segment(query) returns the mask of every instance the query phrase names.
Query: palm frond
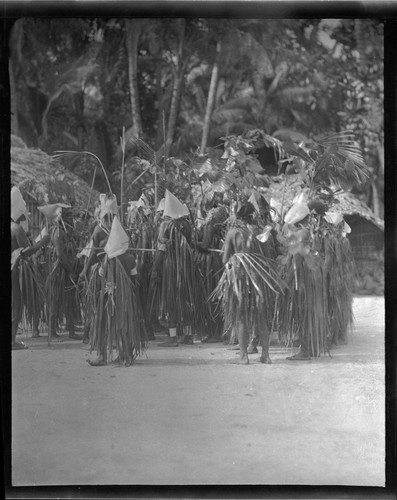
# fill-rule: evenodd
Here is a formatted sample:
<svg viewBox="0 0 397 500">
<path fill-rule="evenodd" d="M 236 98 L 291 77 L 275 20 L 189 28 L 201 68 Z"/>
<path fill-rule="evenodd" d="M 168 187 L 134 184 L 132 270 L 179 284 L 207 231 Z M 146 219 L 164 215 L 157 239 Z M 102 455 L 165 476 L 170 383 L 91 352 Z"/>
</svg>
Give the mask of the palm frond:
<svg viewBox="0 0 397 500">
<path fill-rule="evenodd" d="M 55 151 L 55 153 L 51 156 L 55 159 L 61 159 L 67 156 L 73 156 L 75 157 L 82 154 L 89 155 L 95 158 L 99 163 L 106 180 L 110 194 L 112 191 L 110 183 L 105 169 L 100 159 L 95 154 L 88 151 L 71 151 L 61 150 L 59 151 Z"/>
<path fill-rule="evenodd" d="M 368 176 L 368 169 L 363 158 L 361 150 L 355 139 L 355 137 L 353 133 L 349 131 L 342 131 L 325 137 L 321 139 L 317 140 L 318 144 L 326 148 L 333 148 L 334 154 L 342 156 L 345 160 L 349 160 L 353 161 L 357 168 L 361 168 L 364 175 Z"/>
</svg>

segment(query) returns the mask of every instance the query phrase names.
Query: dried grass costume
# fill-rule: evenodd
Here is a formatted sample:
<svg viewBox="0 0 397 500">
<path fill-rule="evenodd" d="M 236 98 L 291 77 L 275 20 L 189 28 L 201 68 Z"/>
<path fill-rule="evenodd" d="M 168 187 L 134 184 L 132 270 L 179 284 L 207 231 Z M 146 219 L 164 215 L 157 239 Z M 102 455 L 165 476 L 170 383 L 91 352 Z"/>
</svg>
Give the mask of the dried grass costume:
<svg viewBox="0 0 397 500">
<path fill-rule="evenodd" d="M 185 326 L 192 325 L 195 318 L 196 296 L 195 292 L 197 275 L 194 271 L 193 251 L 191 245 L 191 225 L 186 219 L 168 219 L 161 222 L 159 231 L 157 248 L 154 259 L 151 277 L 150 292 L 151 312 L 157 312 L 159 317 L 167 321 L 169 328 L 175 328 L 179 325 Z"/>
<path fill-rule="evenodd" d="M 313 216 L 301 228 L 292 232 L 293 239 L 289 252 L 284 258 L 284 278 L 288 286 L 288 292 L 280 299 L 279 316 L 279 323 L 282 340 L 288 345 L 300 344 L 300 352 L 288 359 L 307 359 L 329 353 L 330 345 L 346 342 L 348 329 L 353 320 L 352 307 L 352 290 L 354 274 L 354 265 L 349 241 L 343 235 L 341 228 L 327 223 L 323 216 Z M 305 235 L 302 243 L 301 234 Z"/>
<path fill-rule="evenodd" d="M 32 327 L 37 324 L 43 313 L 45 298 L 44 285 L 42 277 L 37 267 L 32 259 L 27 257 L 41 248 L 41 246 L 45 244 L 45 240 L 39 245 L 31 245 L 22 227 L 18 224 L 12 221 L 11 224 L 11 252 L 24 249 L 23 255 L 18 258 L 12 267 L 11 273 L 12 291 L 12 312 L 13 334 L 13 343 L 15 343 L 15 337 L 18 325 L 24 317 L 27 324 Z"/>
<path fill-rule="evenodd" d="M 81 318 L 81 313 L 79 295 L 77 285 L 77 279 L 79 272 L 79 264 L 76 257 L 77 253 L 77 245 L 74 239 L 72 218 L 61 218 L 52 226 L 50 233 L 52 246 L 50 257 L 50 271 L 46 281 L 46 290 L 48 314 L 50 318 L 50 337 L 57 337 L 56 329 L 59 329 L 64 321 L 66 322 L 66 328 L 69 333 L 69 337 L 80 340 L 79 336 L 75 334 L 75 323 L 80 322 Z"/>
<path fill-rule="evenodd" d="M 197 332 L 202 331 L 207 320 L 209 312 L 201 275 L 195 262 L 192 244 L 192 226 L 188 219 L 190 211 L 173 195 L 167 189 L 164 201 L 164 219 L 160 225 L 157 239 L 150 284 L 150 301 L 152 314 L 168 324 L 170 339 L 158 345 L 165 347 L 174 347 L 178 346 L 177 333 L 178 328 L 183 331 L 182 342 L 189 344 L 193 343 L 193 330 Z"/>
<path fill-rule="evenodd" d="M 207 329 L 202 340 L 204 342 L 213 342 L 221 340 L 224 329 L 224 325 L 221 307 L 218 299 L 212 296 L 213 293 L 221 277 L 223 271 L 222 254 L 221 250 L 223 247 L 226 230 L 226 221 L 228 217 L 228 212 L 225 207 L 222 206 L 210 209 L 207 215 L 204 223 L 199 232 L 199 240 L 197 244 L 196 261 L 204 282 L 205 296 L 209 303 L 209 312 Z M 213 249 L 211 252 L 207 249 Z M 213 250 L 220 250 L 218 252 Z"/>
<path fill-rule="evenodd" d="M 91 350 L 96 350 L 99 356 L 98 361 L 88 362 L 93 365 L 100 365 L 109 363 L 114 359 L 127 366 L 133 364 L 134 360 L 144 352 L 146 345 L 144 319 L 139 294 L 138 284 L 135 279 L 136 269 L 136 263 L 134 257 L 126 252 L 111 258 L 105 251 L 95 250 L 88 264 L 89 269 L 86 300 L 87 308 L 87 318 Z M 93 233 L 93 244 L 95 248 L 103 246 L 102 242 L 108 240 L 108 233 L 103 226 L 98 226 Z"/>
<path fill-rule="evenodd" d="M 27 214 L 26 205 L 20 192 L 17 187 L 13 187 L 11 191 L 11 226 L 10 230 L 11 242 L 11 274 L 12 296 L 12 348 L 17 349 L 26 348 L 24 344 L 16 341 L 18 326 L 22 319 L 24 314 L 27 322 L 32 326 L 35 324 L 43 309 L 44 293 L 43 282 L 36 266 L 30 257 L 48 243 L 49 237 L 43 239 L 32 246 L 23 228 L 19 223 L 21 220 L 25 219 Z"/>
<path fill-rule="evenodd" d="M 282 291 L 281 281 L 278 274 L 276 261 L 266 256 L 266 244 L 262 244 L 255 238 L 259 231 L 240 219 L 236 219 L 228 231 L 225 242 L 225 248 L 223 260 L 225 267 L 223 274 L 213 295 L 221 300 L 225 329 L 231 331 L 231 342 L 238 338 L 240 350 L 240 362 L 248 363 L 247 347 L 250 334 L 255 333 L 260 338 L 262 346 L 261 363 L 271 363 L 268 352 L 270 330 L 273 316 L 275 296 Z"/>
<path fill-rule="evenodd" d="M 140 299 L 145 320 L 146 340 L 154 340 L 153 327 L 153 322 L 150 313 L 150 304 L 148 299 L 150 282 L 150 276 L 153 263 L 153 252 L 151 251 L 154 247 L 155 231 L 155 227 L 152 213 L 141 207 L 130 210 L 128 220 L 128 228 L 133 248 L 138 248 L 142 250 L 146 249 L 150 251 L 138 251 L 136 257 L 136 265 L 139 278 L 138 277 Z"/>
</svg>

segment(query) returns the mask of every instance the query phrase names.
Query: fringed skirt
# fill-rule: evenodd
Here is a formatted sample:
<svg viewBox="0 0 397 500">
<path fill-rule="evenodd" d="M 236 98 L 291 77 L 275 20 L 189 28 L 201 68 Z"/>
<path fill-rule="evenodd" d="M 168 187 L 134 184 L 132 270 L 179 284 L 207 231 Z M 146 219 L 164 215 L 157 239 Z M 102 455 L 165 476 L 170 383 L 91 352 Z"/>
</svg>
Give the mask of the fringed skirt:
<svg viewBox="0 0 397 500">
<path fill-rule="evenodd" d="M 341 342 L 346 342 L 349 328 L 353 323 L 353 296 L 352 292 L 353 288 L 355 271 L 354 260 L 349 240 L 344 237 L 340 236 L 329 239 L 325 241 L 325 270 L 327 283 L 328 316 L 330 332 L 334 344 Z"/>
<path fill-rule="evenodd" d="M 201 252 L 196 252 L 195 260 L 200 274 L 200 279 L 202 280 L 204 293 L 204 300 L 207 305 L 206 310 L 206 322 L 204 330 L 202 332 L 203 336 L 208 335 L 216 337 L 220 337 L 223 332 L 223 318 L 219 298 L 210 298 L 217 286 L 222 275 L 223 270 L 222 257 L 222 252 L 212 252 L 207 253 Z M 217 247 L 212 244 L 213 249 Z"/>
<path fill-rule="evenodd" d="M 79 322 L 81 319 L 81 314 L 78 288 L 76 283 L 73 282 L 70 274 L 61 264 L 57 258 L 46 281 L 46 293 L 48 313 L 47 318 L 50 313 L 53 322 L 54 320 L 56 325 L 52 325 L 52 328 L 57 327 L 62 323 L 65 318 L 67 322 Z"/>
<path fill-rule="evenodd" d="M 87 291 L 88 296 L 86 300 L 91 350 L 96 350 L 106 363 L 113 359 L 113 351 L 115 350 L 120 363 L 131 365 L 137 357 L 143 354 L 146 348 L 144 320 L 139 294 L 138 285 L 133 282 L 118 259 L 110 259 L 106 257 L 102 265 L 104 272 L 102 276 L 99 274 L 100 264 L 95 264 L 91 269 Z"/>
<path fill-rule="evenodd" d="M 31 259 L 20 259 L 18 273 L 19 271 L 19 282 L 21 294 L 22 310 L 23 308 L 22 315 L 27 324 L 31 327 L 37 327 L 40 321 L 45 321 L 45 286 L 44 279 L 37 266 Z"/>
<path fill-rule="evenodd" d="M 209 316 L 209 309 L 205 294 L 203 279 L 195 262 L 193 252 L 186 239 L 175 231 L 173 242 L 166 251 L 156 253 L 153 266 L 156 271 L 156 278 L 152 272 L 149 294 L 152 314 L 157 314 L 160 319 L 168 323 L 169 328 L 191 325 L 196 330 L 201 330 Z"/>
<path fill-rule="evenodd" d="M 298 254 L 289 256 L 286 265 L 285 280 L 289 290 L 281 297 L 278 310 L 280 336 L 288 346 L 298 340 L 305 343 L 311 356 L 318 357 L 327 352 L 331 332 L 329 327 L 328 314 L 328 299 L 326 274 L 324 270 L 323 260 L 319 256 L 314 261 Z"/>
<path fill-rule="evenodd" d="M 282 290 L 282 285 L 276 267 L 276 262 L 259 254 L 237 253 L 232 255 L 227 264 L 216 288 L 210 298 L 220 301 L 225 325 L 225 333 L 231 332 L 230 342 L 234 343 L 235 337 L 234 327 L 238 322 L 243 323 L 245 330 L 248 334 L 257 332 L 264 328 L 270 329 L 274 311 L 275 298 Z"/>
</svg>

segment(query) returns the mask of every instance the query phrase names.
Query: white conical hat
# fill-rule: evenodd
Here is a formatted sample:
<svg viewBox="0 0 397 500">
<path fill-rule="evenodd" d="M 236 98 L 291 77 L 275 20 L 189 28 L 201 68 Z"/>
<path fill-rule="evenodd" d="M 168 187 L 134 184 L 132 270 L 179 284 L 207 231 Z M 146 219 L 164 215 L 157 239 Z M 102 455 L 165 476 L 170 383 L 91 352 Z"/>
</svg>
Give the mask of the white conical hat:
<svg viewBox="0 0 397 500">
<path fill-rule="evenodd" d="M 23 215 L 27 216 L 27 209 L 26 204 L 19 189 L 15 185 L 11 190 L 11 218 L 16 221 Z"/>
<path fill-rule="evenodd" d="M 61 203 L 57 203 L 53 204 L 50 204 L 39 207 L 38 208 L 38 209 L 46 218 L 49 222 L 55 221 L 59 219 L 62 213 L 62 208 L 72 208 L 70 207 L 72 206 Z"/>
<path fill-rule="evenodd" d="M 112 224 L 111 230 L 106 244 L 104 249 L 110 259 L 118 256 L 123 254 L 127 251 L 129 244 L 129 238 L 122 226 L 118 218 L 114 217 Z"/>
<path fill-rule="evenodd" d="M 100 201 L 100 211 L 99 216 L 101 219 L 107 214 L 111 214 L 116 215 L 118 214 L 117 199 L 115 195 L 113 194 L 106 195 L 108 194 L 101 193 L 99 197 Z"/>
<path fill-rule="evenodd" d="M 308 215 L 310 214 L 310 211 L 306 202 L 298 201 L 291 207 L 285 217 L 284 221 L 288 224 L 294 224 L 302 220 Z"/>
<path fill-rule="evenodd" d="M 162 198 L 160 201 L 156 210 L 157 212 L 164 211 L 165 203 L 165 198 Z"/>
<path fill-rule="evenodd" d="M 188 208 L 183 204 L 170 192 L 166 189 L 165 197 L 164 212 L 164 216 L 167 216 L 173 219 L 177 219 L 181 217 L 189 215 Z"/>
<path fill-rule="evenodd" d="M 343 215 L 341 213 L 337 212 L 326 212 L 325 215 L 325 219 L 326 221 L 335 225 L 337 225 L 342 222 L 343 219 Z"/>
</svg>

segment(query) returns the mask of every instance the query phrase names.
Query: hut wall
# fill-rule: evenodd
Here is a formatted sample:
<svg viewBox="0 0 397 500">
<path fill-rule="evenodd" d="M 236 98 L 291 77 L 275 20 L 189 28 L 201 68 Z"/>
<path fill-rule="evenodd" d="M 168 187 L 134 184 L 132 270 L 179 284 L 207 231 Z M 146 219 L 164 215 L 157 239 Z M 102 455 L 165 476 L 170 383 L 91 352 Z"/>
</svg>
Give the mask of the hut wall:
<svg viewBox="0 0 397 500">
<path fill-rule="evenodd" d="M 351 224 L 352 232 L 349 237 L 354 257 L 356 268 L 356 284 L 353 292 L 358 295 L 384 295 L 384 233 L 369 222 L 364 220 Z"/>
</svg>

